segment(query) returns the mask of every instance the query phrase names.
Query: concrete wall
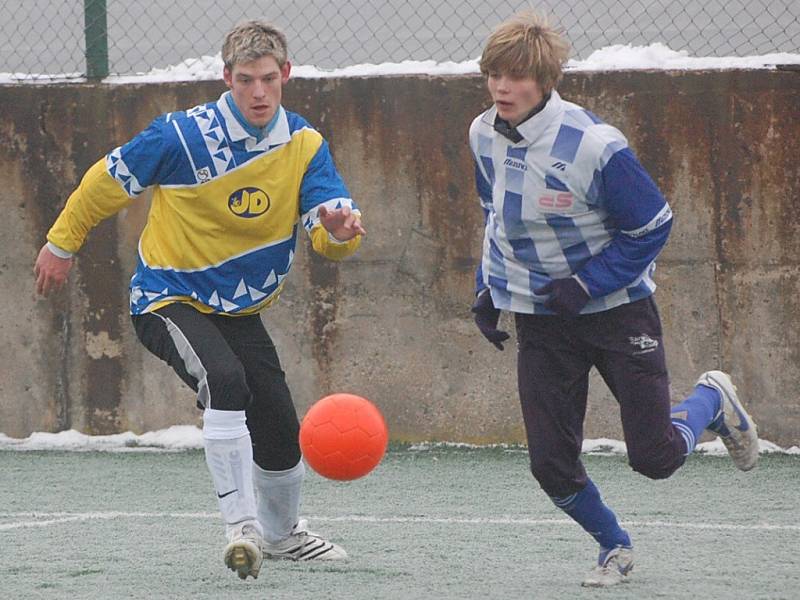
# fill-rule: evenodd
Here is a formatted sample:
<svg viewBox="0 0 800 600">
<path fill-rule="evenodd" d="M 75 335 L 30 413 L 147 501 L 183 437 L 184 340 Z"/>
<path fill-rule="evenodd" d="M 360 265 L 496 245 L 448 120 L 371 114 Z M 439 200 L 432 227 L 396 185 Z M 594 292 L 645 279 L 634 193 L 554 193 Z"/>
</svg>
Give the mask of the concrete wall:
<svg viewBox="0 0 800 600">
<path fill-rule="evenodd" d="M 371 398 L 383 409 L 395 440 L 523 441 L 516 391 L 514 347 L 498 353 L 478 335 L 469 313 L 482 217 L 474 192 L 466 135 L 469 122 L 489 103 L 480 76 L 291 81 L 284 105 L 305 115 L 328 137 L 338 164 L 363 211 L 368 236 L 357 257 L 336 265 L 310 254 L 304 238 L 280 305 L 262 315 L 278 345 L 301 415 L 316 398 L 335 391 L 351 391 Z M 800 191 L 800 73 L 774 71 L 697 73 L 632 72 L 568 75 L 560 88 L 563 96 L 586 106 L 620 128 L 670 200 L 676 216 L 672 237 L 659 262 L 657 297 L 663 319 L 674 401 L 688 391 L 701 371 L 719 367 L 732 371 L 766 438 L 783 445 L 800 444 L 800 335 L 799 201 Z M 146 216 L 147 198 L 95 229 L 74 268 L 68 291 L 51 300 L 36 299 L 31 267 L 47 230 L 86 167 L 144 127 L 154 115 L 215 98 L 224 88 L 217 82 L 135 86 L 69 85 L 0 87 L 0 251 L 0 431 L 15 437 L 70 428 L 92 433 L 153 430 L 177 423 L 200 423 L 192 396 L 167 367 L 139 347 L 127 317 L 127 282 L 133 267 L 137 237 Z M 602 382 L 594 373 L 586 437 L 621 437 L 617 408 Z"/>
</svg>

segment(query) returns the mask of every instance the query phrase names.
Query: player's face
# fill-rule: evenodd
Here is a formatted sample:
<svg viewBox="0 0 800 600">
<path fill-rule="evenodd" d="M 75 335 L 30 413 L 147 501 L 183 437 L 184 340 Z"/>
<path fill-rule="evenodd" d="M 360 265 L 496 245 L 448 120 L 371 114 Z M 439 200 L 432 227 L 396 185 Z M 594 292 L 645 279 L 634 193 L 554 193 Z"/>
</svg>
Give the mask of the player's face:
<svg viewBox="0 0 800 600">
<path fill-rule="evenodd" d="M 498 115 L 513 126 L 518 125 L 527 114 L 541 102 L 543 95 L 541 88 L 537 82 L 531 77 L 518 77 L 496 72 L 489 72 L 487 80 L 488 88 L 497 109 Z"/>
<path fill-rule="evenodd" d="M 273 56 L 265 56 L 250 62 L 237 64 L 230 69 L 224 68 L 223 79 L 231 91 L 234 102 L 245 118 L 252 125 L 258 127 L 264 127 L 274 116 L 281 102 L 282 94 L 282 87 L 288 80 L 291 67 L 289 61 L 281 68 Z"/>
</svg>

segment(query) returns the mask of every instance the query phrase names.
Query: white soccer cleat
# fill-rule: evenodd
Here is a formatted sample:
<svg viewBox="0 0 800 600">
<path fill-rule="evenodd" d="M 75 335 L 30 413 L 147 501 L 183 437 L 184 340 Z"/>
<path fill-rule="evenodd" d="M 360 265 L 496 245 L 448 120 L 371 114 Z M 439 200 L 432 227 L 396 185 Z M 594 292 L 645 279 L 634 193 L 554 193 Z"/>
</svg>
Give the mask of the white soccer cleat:
<svg viewBox="0 0 800 600">
<path fill-rule="evenodd" d="M 627 582 L 634 567 L 632 548 L 618 546 L 608 550 L 601 550 L 598 560 L 598 564 L 590 572 L 582 582 L 582 586 L 587 587 L 607 587 Z"/>
<path fill-rule="evenodd" d="M 236 572 L 241 579 L 245 579 L 249 576 L 257 579 L 263 559 L 261 547 L 263 543 L 259 526 L 256 521 L 246 521 L 228 527 L 228 536 L 229 542 L 224 551 L 224 561 L 227 567 Z"/>
<path fill-rule="evenodd" d="M 293 529 L 289 537 L 279 542 L 272 544 L 265 541 L 262 546 L 265 557 L 269 559 L 286 559 L 295 561 L 318 560 L 330 561 L 347 559 L 347 554 L 344 549 L 337 545 L 308 530 L 306 519 L 300 519 Z"/>
<path fill-rule="evenodd" d="M 745 410 L 737 394 L 736 388 L 727 374 L 721 371 L 709 371 L 702 374 L 697 383 L 711 387 L 719 391 L 722 399 L 720 411 L 708 429 L 719 436 L 726 447 L 736 467 L 743 471 L 747 471 L 753 468 L 757 462 L 759 450 L 757 431 L 757 427 L 755 423 Z"/>
</svg>

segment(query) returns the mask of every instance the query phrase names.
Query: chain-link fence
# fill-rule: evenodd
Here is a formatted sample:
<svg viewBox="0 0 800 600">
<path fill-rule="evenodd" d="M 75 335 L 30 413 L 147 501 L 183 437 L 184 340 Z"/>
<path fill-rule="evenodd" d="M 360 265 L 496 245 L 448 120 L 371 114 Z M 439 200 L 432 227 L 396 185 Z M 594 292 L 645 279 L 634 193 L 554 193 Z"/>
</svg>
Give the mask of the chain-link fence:
<svg viewBox="0 0 800 600">
<path fill-rule="evenodd" d="M 138 0 L 0 0 L 0 72 L 24 76 L 101 77 L 106 74 L 132 74 L 179 63 L 188 58 L 218 54 L 224 34 L 238 21 L 248 18 L 265 18 L 285 29 L 293 63 L 331 68 L 363 63 L 399 62 L 405 60 L 462 61 L 478 57 L 491 27 L 521 9 L 536 8 L 565 30 L 573 46 L 573 58 L 586 58 L 593 50 L 613 44 L 645 45 L 657 41 L 695 56 L 741 56 L 779 52 L 800 53 L 800 0 L 575 0 L 571 2 L 502 0 L 448 0 L 439 3 L 422 0 L 269 0 Z"/>
</svg>

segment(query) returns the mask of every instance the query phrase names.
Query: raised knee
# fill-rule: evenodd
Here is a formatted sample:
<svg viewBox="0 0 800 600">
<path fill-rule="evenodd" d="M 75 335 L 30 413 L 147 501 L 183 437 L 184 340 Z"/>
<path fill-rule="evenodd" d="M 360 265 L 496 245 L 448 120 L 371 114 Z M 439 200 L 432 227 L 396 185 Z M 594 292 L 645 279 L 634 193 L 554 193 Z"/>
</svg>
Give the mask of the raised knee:
<svg viewBox="0 0 800 600">
<path fill-rule="evenodd" d="M 244 369 L 238 362 L 217 368 L 207 374 L 208 397 L 208 408 L 237 411 L 247 409 L 251 401 L 251 393 L 247 384 Z"/>
<path fill-rule="evenodd" d="M 629 463 L 632 469 L 648 478 L 656 480 L 669 478 L 681 465 L 684 460 L 666 462 L 662 460 L 658 460 L 657 457 L 644 457 L 642 458 L 629 458 Z"/>
</svg>

